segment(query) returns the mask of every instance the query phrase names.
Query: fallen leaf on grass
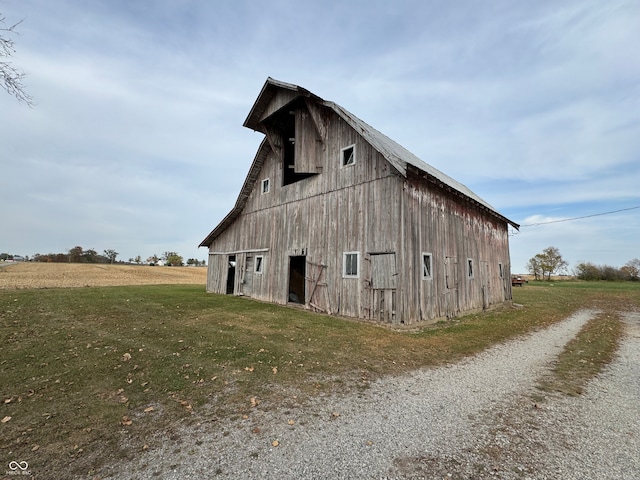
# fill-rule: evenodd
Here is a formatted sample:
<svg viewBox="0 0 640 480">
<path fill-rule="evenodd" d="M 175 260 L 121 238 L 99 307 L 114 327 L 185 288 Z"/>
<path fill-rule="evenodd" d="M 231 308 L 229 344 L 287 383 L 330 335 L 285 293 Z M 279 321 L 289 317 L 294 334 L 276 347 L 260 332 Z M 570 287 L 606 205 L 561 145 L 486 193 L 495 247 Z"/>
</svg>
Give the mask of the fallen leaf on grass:
<svg viewBox="0 0 640 480">
<path fill-rule="evenodd" d="M 12 418 L 11 416 L 4 416 L 6 417 L 2 418 L 1 423 L 5 423 L 9 422 Z"/>
<path fill-rule="evenodd" d="M 152 406 L 145 408 L 144 411 L 145 413 L 149 413 L 153 411 L 154 411 L 154 407 Z"/>
<path fill-rule="evenodd" d="M 274 447 L 278 447 L 279 446 L 279 442 L 278 440 L 274 440 L 272 443 L 273 448 Z"/>
<path fill-rule="evenodd" d="M 276 367 L 272 367 L 272 371 L 274 375 L 276 375 L 278 370 L 278 368 Z"/>
<path fill-rule="evenodd" d="M 295 421 L 291 419 L 289 420 L 288 421 L 288 425 L 294 425 L 295 423 Z"/>
<path fill-rule="evenodd" d="M 254 371 L 254 367 L 245 367 L 244 370 L 247 371 L 252 372 Z"/>
<path fill-rule="evenodd" d="M 124 426 L 128 426 L 132 425 L 132 420 L 127 416 L 123 416 L 122 419 L 121 424 Z"/>
<path fill-rule="evenodd" d="M 127 361 L 131 360 L 132 357 L 131 356 L 129 353 L 125 353 L 124 355 L 123 353 L 122 359 L 123 361 Z"/>
</svg>

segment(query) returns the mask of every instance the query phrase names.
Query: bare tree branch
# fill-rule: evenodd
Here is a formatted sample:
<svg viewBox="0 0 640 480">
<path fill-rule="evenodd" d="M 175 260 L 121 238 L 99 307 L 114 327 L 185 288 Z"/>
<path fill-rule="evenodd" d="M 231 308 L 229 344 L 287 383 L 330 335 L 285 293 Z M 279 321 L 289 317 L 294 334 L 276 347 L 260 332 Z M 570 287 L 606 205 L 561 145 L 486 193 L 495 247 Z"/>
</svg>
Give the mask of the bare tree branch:
<svg viewBox="0 0 640 480">
<path fill-rule="evenodd" d="M 16 52 L 13 40 L 6 35 L 16 35 L 17 33 L 15 29 L 21 22 L 16 23 L 8 28 L 4 27 L 5 17 L 0 16 L 0 86 L 8 93 L 14 96 L 20 101 L 25 103 L 30 106 L 35 106 L 32 97 L 26 93 L 25 88 L 22 81 L 25 76 L 25 73 L 15 68 L 8 59 Z"/>
</svg>

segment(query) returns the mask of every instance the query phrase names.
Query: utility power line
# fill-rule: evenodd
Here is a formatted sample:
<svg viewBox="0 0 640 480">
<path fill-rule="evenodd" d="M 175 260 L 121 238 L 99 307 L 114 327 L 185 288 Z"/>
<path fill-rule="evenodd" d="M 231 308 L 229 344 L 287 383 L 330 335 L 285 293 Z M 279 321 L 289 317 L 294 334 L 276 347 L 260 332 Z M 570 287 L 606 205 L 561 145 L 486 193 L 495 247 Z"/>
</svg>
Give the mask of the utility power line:
<svg viewBox="0 0 640 480">
<path fill-rule="evenodd" d="M 572 221 L 589 218 L 613 214 L 631 210 L 640 209 L 640 205 L 636 206 L 612 211 L 592 214 L 583 216 L 564 219 L 554 220 L 529 224 L 520 225 L 520 227 L 533 227 L 550 224 L 557 223 Z M 512 231 L 511 236 L 518 234 L 520 232 Z"/>
<path fill-rule="evenodd" d="M 631 207 L 607 212 L 592 214 L 584 216 L 577 217 L 565 219 L 555 220 L 524 225 L 520 225 L 520 227 L 531 227 L 543 225 L 548 224 L 564 222 L 571 221 L 599 216 L 607 215 L 636 209 L 640 209 L 640 206 Z"/>
</svg>

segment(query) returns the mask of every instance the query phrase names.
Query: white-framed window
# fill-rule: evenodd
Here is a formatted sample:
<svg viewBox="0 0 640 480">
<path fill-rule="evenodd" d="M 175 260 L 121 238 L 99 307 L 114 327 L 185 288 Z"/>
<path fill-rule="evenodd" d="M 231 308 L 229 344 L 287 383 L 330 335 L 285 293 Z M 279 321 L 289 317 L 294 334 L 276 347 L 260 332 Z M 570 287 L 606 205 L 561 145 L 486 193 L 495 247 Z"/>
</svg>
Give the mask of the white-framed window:
<svg viewBox="0 0 640 480">
<path fill-rule="evenodd" d="M 498 263 L 499 271 L 499 276 L 500 278 L 504 278 L 504 272 L 503 265 L 502 263 Z"/>
<path fill-rule="evenodd" d="M 474 269 L 473 260 L 471 259 L 467 259 L 467 276 L 469 279 L 474 278 Z"/>
<path fill-rule="evenodd" d="M 261 255 L 259 255 L 255 257 L 255 267 L 254 269 L 256 274 L 262 274 L 264 270 L 264 257 Z"/>
<path fill-rule="evenodd" d="M 346 147 L 341 150 L 341 167 L 351 166 L 355 164 L 356 160 L 356 153 L 355 144 Z"/>
<path fill-rule="evenodd" d="M 359 252 L 343 252 L 343 278 L 359 278 Z"/>
<path fill-rule="evenodd" d="M 422 279 L 432 279 L 432 254 L 422 252 Z"/>
<path fill-rule="evenodd" d="M 264 179 L 263 179 L 261 183 L 261 193 L 264 194 L 269 193 L 270 189 L 270 179 L 268 178 Z"/>
</svg>

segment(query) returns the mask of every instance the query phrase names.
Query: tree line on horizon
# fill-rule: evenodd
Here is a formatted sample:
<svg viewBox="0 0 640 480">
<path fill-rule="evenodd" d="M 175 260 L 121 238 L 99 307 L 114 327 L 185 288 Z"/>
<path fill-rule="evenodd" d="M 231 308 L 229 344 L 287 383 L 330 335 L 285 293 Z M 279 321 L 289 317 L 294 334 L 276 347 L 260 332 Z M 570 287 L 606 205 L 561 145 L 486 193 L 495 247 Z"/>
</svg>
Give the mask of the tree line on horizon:
<svg viewBox="0 0 640 480">
<path fill-rule="evenodd" d="M 160 256 L 154 254 L 143 261 L 141 256 L 139 255 L 134 258 L 129 258 L 128 262 L 121 260 L 116 260 L 119 253 L 112 249 L 105 249 L 101 255 L 94 249 L 85 249 L 80 246 L 75 246 L 66 253 L 53 253 L 43 254 L 37 253 L 31 257 L 26 256 L 14 255 L 4 253 L 0 254 L 0 261 L 12 260 L 16 258 L 26 261 L 42 262 L 63 263 L 120 264 L 130 263 L 131 264 L 139 264 L 157 265 L 161 264 L 169 266 L 184 266 L 185 263 L 183 257 L 176 252 L 165 252 Z M 192 258 L 188 258 L 186 264 L 190 266 L 202 266 L 206 265 L 206 261 Z"/>
<path fill-rule="evenodd" d="M 591 262 L 579 262 L 573 270 L 574 275 L 577 279 L 589 281 L 599 280 L 612 281 L 640 281 L 640 259 L 635 258 L 627 262 L 623 267 L 619 268 L 608 265 L 596 265 Z M 569 264 L 565 261 L 557 248 L 550 246 L 530 259 L 527 264 L 527 271 L 534 276 L 536 280 L 551 280 L 551 275 L 566 273 Z"/>
</svg>

